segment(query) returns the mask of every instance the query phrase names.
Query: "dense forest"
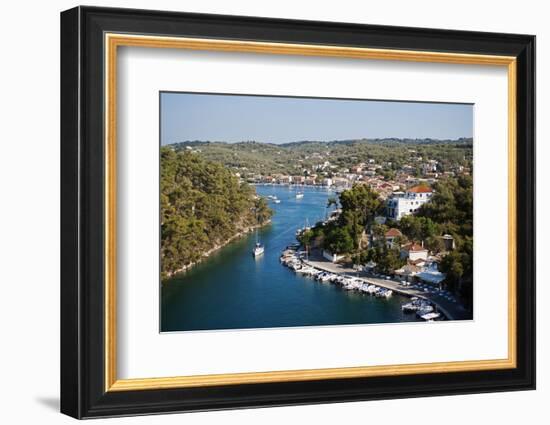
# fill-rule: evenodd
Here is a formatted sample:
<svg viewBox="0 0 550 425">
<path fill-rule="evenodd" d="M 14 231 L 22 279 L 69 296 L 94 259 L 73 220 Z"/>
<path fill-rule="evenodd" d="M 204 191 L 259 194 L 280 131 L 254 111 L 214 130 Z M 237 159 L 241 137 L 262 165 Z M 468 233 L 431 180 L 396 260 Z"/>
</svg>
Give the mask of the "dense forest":
<svg viewBox="0 0 550 425">
<path fill-rule="evenodd" d="M 232 173 L 221 164 L 205 160 L 199 155 L 188 152 L 176 152 L 170 148 L 162 147 L 161 153 L 160 199 L 161 203 L 161 274 L 163 279 L 186 266 L 201 259 L 206 252 L 220 246 L 240 233 L 268 222 L 272 214 L 265 200 L 256 196 L 254 188 L 245 183 L 241 183 Z"/>
<path fill-rule="evenodd" d="M 469 176 L 461 176 L 457 178 L 446 179 L 433 184 L 435 192 L 431 201 L 423 205 L 419 210 L 419 215 L 433 221 L 437 225 L 437 234 L 450 234 L 454 237 L 456 248 L 443 257 L 439 269 L 447 275 L 446 283 L 450 290 L 458 291 L 467 305 L 471 307 L 473 292 L 473 179 Z"/>
<path fill-rule="evenodd" d="M 282 144 L 259 143 L 252 141 L 236 143 L 201 141 L 189 141 L 168 145 L 176 151 L 198 150 L 206 159 L 222 163 L 235 172 L 248 172 L 266 175 L 278 173 L 287 174 L 300 174 L 304 168 L 311 169 L 327 160 L 339 169 L 348 168 L 360 162 L 365 162 L 372 159 L 379 163 L 391 163 L 390 170 L 398 170 L 410 160 L 411 156 L 429 158 L 439 162 L 440 171 L 445 171 L 452 166 L 470 166 L 472 159 L 472 138 L 463 138 L 455 140 L 417 139 L 392 139 L 363 139 L 326 142 L 306 141 Z"/>
<path fill-rule="evenodd" d="M 377 265 L 377 271 L 390 275 L 406 262 L 400 258 L 399 246 L 410 241 L 423 243 L 433 255 L 445 251 L 441 235 L 448 234 L 453 236 L 455 243 L 455 249 L 445 254 L 440 261 L 439 270 L 446 274 L 445 284 L 448 289 L 459 294 L 467 307 L 471 307 L 473 290 L 473 179 L 469 176 L 461 176 L 457 178 L 445 178 L 433 184 L 434 194 L 431 200 L 418 209 L 414 215 L 408 215 L 397 221 L 388 221 L 384 224 L 377 224 L 374 220 L 375 216 L 384 212 L 384 206 L 376 193 L 364 185 L 356 185 L 351 189 L 341 193 L 339 202 L 343 210 L 337 221 L 325 224 L 320 222 L 310 230 L 302 234 L 299 239 L 306 247 L 317 246 L 339 254 L 348 254 L 355 262 L 364 264 L 373 260 Z M 392 227 L 399 229 L 403 236 L 397 239 L 393 247 L 389 247 L 385 242 L 384 234 Z M 370 233 L 372 236 L 370 244 L 363 243 Z"/>
</svg>

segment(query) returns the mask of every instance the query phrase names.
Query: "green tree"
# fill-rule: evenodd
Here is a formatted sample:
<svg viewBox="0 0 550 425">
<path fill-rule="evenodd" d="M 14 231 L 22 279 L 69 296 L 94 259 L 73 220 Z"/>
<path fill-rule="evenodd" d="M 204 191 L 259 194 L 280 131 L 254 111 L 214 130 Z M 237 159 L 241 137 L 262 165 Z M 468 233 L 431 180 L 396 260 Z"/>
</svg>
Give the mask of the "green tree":
<svg viewBox="0 0 550 425">
<path fill-rule="evenodd" d="M 328 196 L 326 207 L 327 209 L 331 207 L 332 206 L 337 206 L 338 202 L 338 199 L 336 197 L 332 196 L 330 196 L 329 198 Z"/>
<path fill-rule="evenodd" d="M 336 254 L 340 254 L 351 253 L 354 248 L 354 243 L 353 239 L 349 233 L 345 228 L 333 227 L 325 237 L 325 248 L 328 248 L 329 251 Z"/>
<path fill-rule="evenodd" d="M 425 247 L 432 252 L 437 254 L 438 253 L 442 252 L 444 249 L 444 245 L 442 239 L 439 237 L 432 236 L 428 238 L 427 238 L 425 242 Z"/>
<path fill-rule="evenodd" d="M 464 273 L 464 267 L 462 261 L 463 259 L 460 253 L 456 251 L 453 251 L 445 256 L 442 260 L 439 267 L 440 271 L 446 274 L 446 283 L 451 286 L 451 289 L 456 289 L 460 283 L 460 281 Z"/>
<path fill-rule="evenodd" d="M 220 245 L 238 233 L 251 227 L 269 222 L 272 212 L 264 199 L 257 197 L 253 188 L 247 184 L 241 184 L 236 176 L 221 164 L 204 160 L 200 155 L 188 152 L 178 152 L 163 146 L 161 153 L 160 197 L 161 213 L 161 275 L 163 279 L 180 269 L 200 259 L 204 253 Z"/>
<path fill-rule="evenodd" d="M 400 259 L 400 253 L 399 249 L 395 248 L 388 248 L 386 244 L 384 247 L 377 250 L 376 259 L 377 267 L 376 265 L 376 270 L 381 273 L 389 275 L 393 275 L 395 270 L 399 268 L 404 264 L 404 260 Z"/>
<path fill-rule="evenodd" d="M 305 247 L 307 253 L 308 252 L 309 254 L 310 247 L 315 235 L 314 231 L 310 229 L 308 229 L 301 233 L 297 238 L 301 244 Z"/>
<path fill-rule="evenodd" d="M 372 223 L 376 214 L 382 210 L 383 206 L 382 200 L 380 199 L 379 194 L 366 185 L 355 185 L 350 189 L 345 191 L 340 194 L 340 202 L 343 212 L 347 212 L 356 214 L 360 224 L 366 226 Z"/>
</svg>

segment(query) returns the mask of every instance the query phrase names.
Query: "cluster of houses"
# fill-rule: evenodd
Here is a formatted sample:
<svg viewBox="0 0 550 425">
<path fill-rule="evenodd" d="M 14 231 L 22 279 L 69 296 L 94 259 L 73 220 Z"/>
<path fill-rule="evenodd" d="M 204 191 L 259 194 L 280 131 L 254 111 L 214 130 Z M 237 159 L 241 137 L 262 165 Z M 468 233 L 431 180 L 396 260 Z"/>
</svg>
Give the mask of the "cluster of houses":
<svg viewBox="0 0 550 425">
<path fill-rule="evenodd" d="M 430 201 L 433 195 L 432 184 L 442 177 L 447 177 L 459 174 L 469 174 L 470 170 L 458 165 L 451 171 L 441 172 L 436 160 L 416 157 L 414 165 L 408 164 L 394 172 L 391 179 L 382 171 L 391 169 L 391 163 L 377 164 L 374 159 L 359 163 L 347 169 L 340 169 L 326 161 L 315 166 L 309 171 L 305 170 L 304 175 L 286 175 L 282 174 L 264 175 L 247 175 L 246 179 L 251 183 L 322 186 L 338 191 L 350 188 L 355 184 L 365 184 L 378 193 L 385 203 L 385 215 L 375 219 L 380 225 L 389 219 L 398 221 L 405 216 L 415 213 L 421 206 Z M 419 282 L 438 286 L 445 280 L 445 274 L 439 271 L 438 267 L 442 254 L 430 255 L 429 251 L 422 243 L 410 242 L 399 247 L 401 258 L 406 260 L 406 264 L 393 272 L 400 281 L 414 283 Z M 385 235 L 387 245 L 394 247 L 397 239 L 403 236 L 397 228 L 390 228 Z M 451 235 L 445 235 L 441 237 L 446 253 L 454 248 L 454 241 Z M 337 262 L 343 259 L 343 255 L 323 251 L 323 257 L 332 262 Z M 372 262 L 369 267 L 375 267 Z"/>
<path fill-rule="evenodd" d="M 423 243 L 411 242 L 401 245 L 400 242 L 403 236 L 400 230 L 396 228 L 389 228 L 384 236 L 386 245 L 391 248 L 399 247 L 401 259 L 406 260 L 406 265 L 394 271 L 394 275 L 401 281 L 413 283 L 419 282 L 439 286 L 444 280 L 446 275 L 438 270 L 438 264 L 441 259 L 441 254 L 431 256 L 428 249 L 424 247 Z M 387 217 L 397 221 L 403 217 L 413 213 L 432 198 L 433 190 L 425 185 L 416 185 L 403 192 L 394 192 L 386 199 L 386 217 L 378 217 L 378 223 L 385 222 Z M 444 252 L 449 252 L 455 248 L 454 238 L 447 234 L 440 237 L 444 248 Z M 323 255 L 328 261 L 337 262 L 345 257 L 324 251 Z M 367 267 L 374 268 L 377 264 L 371 263 Z"/>
<path fill-rule="evenodd" d="M 402 259 L 406 260 L 406 264 L 394 271 L 395 276 L 401 281 L 413 283 L 419 282 L 438 286 L 445 280 L 445 274 L 438 270 L 438 264 L 441 259 L 441 254 L 435 255 L 431 255 L 428 249 L 424 247 L 422 243 L 410 242 L 402 245 L 398 244 L 399 240 L 403 236 L 400 230 L 396 228 L 390 228 L 385 234 L 385 243 L 390 247 L 398 246 L 400 250 L 400 255 Z M 441 237 L 444 248 L 444 252 L 449 252 L 455 248 L 454 239 L 451 235 L 446 234 Z M 375 267 L 374 262 L 368 266 Z"/>
<path fill-rule="evenodd" d="M 342 168 L 332 164 L 327 160 L 303 169 L 301 175 L 290 175 L 277 173 L 271 174 L 261 174 L 247 173 L 243 170 L 237 174 L 241 179 L 254 184 L 272 184 L 318 186 L 330 188 L 339 191 L 347 189 L 356 184 L 365 184 L 379 193 L 382 199 L 397 198 L 404 198 L 395 202 L 395 209 L 398 213 L 412 208 L 418 202 L 424 202 L 429 194 L 414 194 L 399 192 L 404 188 L 414 186 L 429 186 L 442 177 L 454 176 L 458 174 L 469 174 L 470 170 L 462 166 L 458 165 L 450 171 L 440 172 L 438 161 L 433 159 L 424 159 L 420 157 L 414 157 L 415 161 L 407 164 L 392 173 L 392 179 L 383 173 L 392 168 L 392 162 L 384 162 L 379 164 L 373 159 L 358 163 L 350 168 Z"/>
</svg>

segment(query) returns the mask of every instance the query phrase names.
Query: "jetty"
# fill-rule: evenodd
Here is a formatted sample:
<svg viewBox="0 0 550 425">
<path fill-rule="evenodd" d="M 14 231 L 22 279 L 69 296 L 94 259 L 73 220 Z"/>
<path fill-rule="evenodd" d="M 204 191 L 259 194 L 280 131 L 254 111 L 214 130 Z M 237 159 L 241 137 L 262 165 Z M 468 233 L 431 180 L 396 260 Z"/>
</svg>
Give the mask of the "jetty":
<svg viewBox="0 0 550 425">
<path fill-rule="evenodd" d="M 288 246 L 281 256 L 281 262 L 295 272 L 306 276 L 310 276 L 322 282 L 328 282 L 338 284 L 349 290 L 356 290 L 373 295 L 388 297 L 394 292 L 414 299 L 433 306 L 448 320 L 471 320 L 471 314 L 458 301 L 447 292 L 432 288 L 427 285 L 410 285 L 393 279 L 389 276 L 379 275 L 373 275 L 365 271 L 356 269 L 347 265 L 330 262 L 317 253 L 307 253 L 296 246 Z M 423 319 L 431 321 L 432 316 L 422 315 Z"/>
<path fill-rule="evenodd" d="M 367 283 L 388 289 L 405 296 L 410 297 L 417 297 L 428 301 L 435 305 L 440 312 L 444 314 L 447 319 L 452 320 L 461 320 L 470 319 L 471 314 L 464 309 L 458 302 L 453 302 L 440 294 L 432 292 L 427 293 L 423 290 L 416 288 L 404 286 L 399 282 L 389 278 L 385 278 L 375 277 L 364 271 L 359 271 L 349 266 L 331 262 L 319 256 L 312 255 L 308 260 L 302 259 L 303 264 L 316 269 L 335 274 L 360 278 Z"/>
</svg>

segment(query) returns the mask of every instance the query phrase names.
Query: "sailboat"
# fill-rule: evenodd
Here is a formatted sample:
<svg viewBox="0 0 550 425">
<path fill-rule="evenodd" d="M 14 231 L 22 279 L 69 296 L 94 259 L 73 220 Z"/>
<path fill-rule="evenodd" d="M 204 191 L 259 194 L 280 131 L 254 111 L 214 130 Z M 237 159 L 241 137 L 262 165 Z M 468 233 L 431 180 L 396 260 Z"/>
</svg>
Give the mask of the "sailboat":
<svg viewBox="0 0 550 425">
<path fill-rule="evenodd" d="M 252 253 L 254 257 L 257 257 L 264 254 L 264 247 L 258 240 L 258 234 L 256 229 L 256 243 L 253 249 Z"/>
</svg>

